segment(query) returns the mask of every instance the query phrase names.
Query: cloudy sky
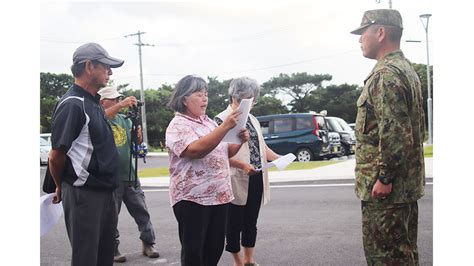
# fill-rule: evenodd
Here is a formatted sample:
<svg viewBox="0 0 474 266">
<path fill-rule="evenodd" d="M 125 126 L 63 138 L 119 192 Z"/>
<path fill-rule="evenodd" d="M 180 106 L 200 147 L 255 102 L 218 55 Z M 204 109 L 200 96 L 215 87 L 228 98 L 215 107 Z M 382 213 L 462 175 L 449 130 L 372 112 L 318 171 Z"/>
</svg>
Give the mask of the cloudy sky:
<svg viewBox="0 0 474 266">
<path fill-rule="evenodd" d="M 40 3 L 40 72 L 69 73 L 73 52 L 80 45 L 87 42 L 98 42 L 113 56 L 126 60 L 123 67 L 115 70 L 112 78 L 116 84 L 130 83 L 132 88 L 140 88 L 139 66 L 137 36 L 127 37 L 123 36 L 143 31 L 142 42 L 156 46 L 142 46 L 144 88 L 157 88 L 164 83 L 175 84 L 183 75 L 216 76 L 221 80 L 245 75 L 256 79 L 261 83 L 281 73 L 307 72 L 313 74 L 331 74 L 334 80 L 324 85 L 345 83 L 362 85 L 364 79 L 376 62 L 362 57 L 357 36 L 348 33 L 359 26 L 364 11 L 369 9 L 388 8 L 389 0 L 365 0 L 313 1 L 190 1 L 118 2 L 90 2 Z M 426 63 L 425 31 L 418 15 L 433 12 L 431 2 L 426 0 L 392 0 L 392 6 L 401 12 L 404 22 L 404 40 L 421 40 L 421 43 L 402 43 L 402 48 L 409 59 L 417 63 Z M 430 29 L 436 28 L 436 13 L 430 20 Z M 430 37 L 430 51 L 436 50 L 435 41 Z M 436 52 L 430 54 L 431 63 L 435 63 Z"/>
</svg>

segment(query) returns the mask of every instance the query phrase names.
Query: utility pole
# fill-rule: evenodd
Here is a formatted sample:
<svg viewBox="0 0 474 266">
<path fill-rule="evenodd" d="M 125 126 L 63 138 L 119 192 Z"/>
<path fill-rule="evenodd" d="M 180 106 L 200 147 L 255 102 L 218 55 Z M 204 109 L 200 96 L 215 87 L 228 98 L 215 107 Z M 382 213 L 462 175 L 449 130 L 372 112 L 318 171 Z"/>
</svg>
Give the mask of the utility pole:
<svg viewBox="0 0 474 266">
<path fill-rule="evenodd" d="M 423 14 L 419 16 L 424 27 L 426 35 L 426 41 L 427 63 L 427 83 L 428 97 L 427 101 L 428 121 L 428 134 L 429 132 L 428 144 L 433 144 L 433 111 L 433 106 L 431 94 L 431 79 L 430 70 L 429 53 L 429 49 L 428 28 L 429 19 L 431 16 L 431 14 Z M 426 24 L 425 25 L 424 20 L 426 20 Z"/>
<path fill-rule="evenodd" d="M 152 44 L 146 44 L 141 42 L 141 35 L 146 33 L 138 31 L 137 33 L 131 34 L 124 36 L 125 37 L 138 36 L 138 43 L 134 44 L 138 46 L 139 54 L 140 77 L 140 101 L 144 103 L 142 107 L 142 111 L 141 114 L 143 129 L 142 128 L 143 134 L 143 141 L 148 145 L 147 129 L 146 116 L 146 108 L 144 90 L 143 82 L 142 63 L 142 56 L 141 47 L 144 46 L 156 46 Z"/>
</svg>

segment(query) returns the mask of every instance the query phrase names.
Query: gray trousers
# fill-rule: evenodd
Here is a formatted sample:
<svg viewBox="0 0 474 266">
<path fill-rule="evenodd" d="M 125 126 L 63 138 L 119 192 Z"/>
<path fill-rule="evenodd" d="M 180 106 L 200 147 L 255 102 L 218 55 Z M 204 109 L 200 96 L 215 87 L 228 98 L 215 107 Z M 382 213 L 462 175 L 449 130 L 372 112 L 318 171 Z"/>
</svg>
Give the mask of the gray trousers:
<svg viewBox="0 0 474 266">
<path fill-rule="evenodd" d="M 114 242 L 115 230 L 118 220 L 113 190 L 98 190 L 81 187 L 75 187 L 65 182 L 62 182 L 62 191 L 61 195 L 66 227 L 70 243 L 72 247 L 72 254 L 71 265 L 95 265 L 99 266 L 108 265 L 113 265 L 114 251 Z"/>
<path fill-rule="evenodd" d="M 120 212 L 123 200 L 127 209 L 130 214 L 134 219 L 138 227 L 140 234 L 140 239 L 145 243 L 149 245 L 155 244 L 155 235 L 152 224 L 150 220 L 150 216 L 145 201 L 145 196 L 140 184 L 139 180 L 137 180 L 137 188 L 134 187 L 134 182 L 121 181 L 119 187 L 115 190 L 116 198 L 117 209 L 117 213 L 121 213 Z M 118 229 L 116 229 L 116 237 L 115 244 L 116 242 L 116 249 L 120 243 L 119 238 L 120 235 Z"/>
</svg>

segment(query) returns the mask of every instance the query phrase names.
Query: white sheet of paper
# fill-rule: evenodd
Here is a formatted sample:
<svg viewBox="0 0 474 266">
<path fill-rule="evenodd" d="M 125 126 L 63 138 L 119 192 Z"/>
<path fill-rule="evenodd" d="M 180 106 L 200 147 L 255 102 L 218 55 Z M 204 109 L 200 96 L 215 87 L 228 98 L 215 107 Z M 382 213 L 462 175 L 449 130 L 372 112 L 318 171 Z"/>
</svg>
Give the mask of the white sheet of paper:
<svg viewBox="0 0 474 266">
<path fill-rule="evenodd" d="M 222 141 L 225 142 L 237 144 L 240 144 L 241 142 L 240 138 L 238 136 L 239 132 L 243 129 L 244 129 L 247 122 L 248 116 L 252 105 L 253 99 L 254 98 L 249 98 L 251 99 L 243 99 L 240 103 L 238 110 L 242 112 L 238 118 L 239 119 L 235 127 L 228 131 L 226 135 L 224 137 Z M 228 116 L 230 112 L 229 113 L 225 115 L 227 116 L 221 118 L 223 121 Z"/>
<path fill-rule="evenodd" d="M 57 204 L 53 204 L 52 201 L 56 193 L 52 193 L 44 195 L 40 198 L 40 236 L 44 235 L 56 224 L 63 213 L 62 203 Z"/>
<path fill-rule="evenodd" d="M 289 164 L 293 162 L 296 157 L 294 154 L 290 153 L 289 153 L 284 156 L 283 156 L 278 159 L 266 164 L 266 167 L 263 167 L 263 169 L 267 169 L 272 167 L 275 166 L 276 166 L 278 170 L 282 170 L 286 168 Z M 258 169 L 255 170 L 259 171 L 262 170 L 262 168 Z"/>
</svg>

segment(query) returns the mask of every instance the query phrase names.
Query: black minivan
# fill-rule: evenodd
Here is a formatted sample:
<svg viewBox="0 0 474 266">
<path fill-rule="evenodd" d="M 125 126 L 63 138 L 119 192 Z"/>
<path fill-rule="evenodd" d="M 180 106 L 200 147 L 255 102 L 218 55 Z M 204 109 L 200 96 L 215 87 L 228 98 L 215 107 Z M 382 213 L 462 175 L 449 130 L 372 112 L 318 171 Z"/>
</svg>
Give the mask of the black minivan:
<svg viewBox="0 0 474 266">
<path fill-rule="evenodd" d="M 294 114 L 282 114 L 262 116 L 257 117 L 261 125 L 262 131 L 266 144 L 274 151 L 279 154 L 283 154 L 292 153 L 296 155 L 298 162 L 309 161 L 328 156 L 330 152 L 329 148 L 328 129 L 323 115 L 315 113 L 298 113 Z"/>
</svg>

